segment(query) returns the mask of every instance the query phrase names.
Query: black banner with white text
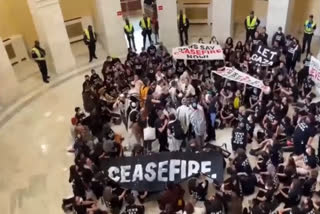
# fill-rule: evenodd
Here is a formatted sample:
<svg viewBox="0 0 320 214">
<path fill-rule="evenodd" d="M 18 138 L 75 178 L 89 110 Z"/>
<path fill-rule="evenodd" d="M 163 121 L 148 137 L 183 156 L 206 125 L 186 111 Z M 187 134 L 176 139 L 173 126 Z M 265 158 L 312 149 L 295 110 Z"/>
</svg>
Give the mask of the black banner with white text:
<svg viewBox="0 0 320 214">
<path fill-rule="evenodd" d="M 279 61 L 280 53 L 279 51 L 273 50 L 264 45 L 260 45 L 254 50 L 250 60 L 253 64 L 261 66 L 272 66 Z"/>
<path fill-rule="evenodd" d="M 223 157 L 220 153 L 212 151 L 213 152 L 203 152 L 199 153 L 185 152 L 168 152 L 136 157 L 127 157 L 105 160 L 102 164 L 104 172 L 109 178 L 119 184 L 122 188 L 140 191 L 150 191 L 152 192 L 164 190 L 168 182 L 179 183 L 200 173 L 204 174 L 210 178 L 215 179 L 219 182 L 223 182 L 223 175 L 224 171 L 223 166 Z"/>
</svg>

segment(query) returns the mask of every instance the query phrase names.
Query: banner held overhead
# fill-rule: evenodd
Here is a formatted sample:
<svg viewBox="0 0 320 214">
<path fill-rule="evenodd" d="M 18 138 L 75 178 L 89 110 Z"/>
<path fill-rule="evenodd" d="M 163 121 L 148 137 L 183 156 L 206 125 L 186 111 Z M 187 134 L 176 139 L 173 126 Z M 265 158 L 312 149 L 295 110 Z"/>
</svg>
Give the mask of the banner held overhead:
<svg viewBox="0 0 320 214">
<path fill-rule="evenodd" d="M 196 59 L 205 60 L 224 60 L 224 57 L 223 50 L 220 45 L 204 44 L 197 43 L 189 46 L 183 46 L 181 47 L 173 48 L 172 53 L 174 59 L 189 60 L 198 60 Z"/>
</svg>

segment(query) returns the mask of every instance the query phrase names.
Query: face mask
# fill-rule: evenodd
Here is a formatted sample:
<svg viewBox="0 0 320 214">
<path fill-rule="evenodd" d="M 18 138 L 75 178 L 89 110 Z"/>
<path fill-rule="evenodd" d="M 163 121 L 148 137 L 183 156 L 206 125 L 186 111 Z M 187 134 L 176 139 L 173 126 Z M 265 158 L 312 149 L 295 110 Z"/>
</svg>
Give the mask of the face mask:
<svg viewBox="0 0 320 214">
<path fill-rule="evenodd" d="M 192 103 L 192 107 L 195 109 L 197 109 L 197 103 Z"/>
</svg>

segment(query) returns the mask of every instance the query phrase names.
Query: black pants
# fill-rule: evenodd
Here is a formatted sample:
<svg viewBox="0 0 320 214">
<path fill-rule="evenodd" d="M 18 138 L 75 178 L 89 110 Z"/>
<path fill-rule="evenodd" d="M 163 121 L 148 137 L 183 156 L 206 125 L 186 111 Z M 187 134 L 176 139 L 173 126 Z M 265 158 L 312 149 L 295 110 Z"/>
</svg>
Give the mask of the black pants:
<svg viewBox="0 0 320 214">
<path fill-rule="evenodd" d="M 310 53 L 310 48 L 313 35 L 314 34 L 308 34 L 304 33 L 303 42 L 302 53 L 306 52 L 305 51 L 306 46 L 307 44 L 307 54 Z"/>
<path fill-rule="evenodd" d="M 94 59 L 92 58 L 97 58 L 95 53 L 96 49 L 96 44 L 94 43 L 90 43 L 88 44 L 89 54 L 89 62 L 90 62 Z"/>
<path fill-rule="evenodd" d="M 246 43 L 248 41 L 251 36 L 251 39 L 254 39 L 254 35 L 256 31 L 255 29 L 251 30 L 248 30 L 247 28 L 246 33 Z"/>
<path fill-rule="evenodd" d="M 42 78 L 44 82 L 48 80 L 48 74 L 47 65 L 45 60 L 41 60 L 43 61 L 37 61 L 38 66 L 40 70 L 42 77 Z"/>
<path fill-rule="evenodd" d="M 179 31 L 180 39 L 180 44 L 181 46 L 185 45 L 183 44 L 188 45 L 188 29 L 183 29 L 185 30 L 180 31 L 182 30 Z M 184 39 L 183 37 L 184 35 Z"/>
<path fill-rule="evenodd" d="M 143 40 L 143 48 L 147 47 L 145 46 L 146 44 L 146 39 L 148 36 L 148 38 L 150 45 L 153 43 L 151 36 L 152 32 L 151 30 L 145 30 L 142 32 Z"/>
<path fill-rule="evenodd" d="M 135 51 L 136 49 L 136 48 L 134 36 L 133 34 L 127 34 L 126 36 L 129 44 L 129 48 L 132 49 L 132 47 Z"/>
</svg>

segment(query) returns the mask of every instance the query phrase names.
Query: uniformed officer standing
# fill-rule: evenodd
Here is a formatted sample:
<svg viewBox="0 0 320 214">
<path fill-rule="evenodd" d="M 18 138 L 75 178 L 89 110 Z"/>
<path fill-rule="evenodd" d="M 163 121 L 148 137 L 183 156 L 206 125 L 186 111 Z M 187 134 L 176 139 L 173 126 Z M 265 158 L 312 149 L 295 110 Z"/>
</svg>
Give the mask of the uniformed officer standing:
<svg viewBox="0 0 320 214">
<path fill-rule="evenodd" d="M 141 19 L 139 24 L 142 29 L 143 43 L 143 49 L 145 49 L 146 39 L 147 35 L 149 40 L 150 45 L 153 44 L 152 37 L 151 39 L 152 29 L 151 20 L 149 16 L 148 18 L 146 14 L 145 13 L 142 19 Z"/>
<path fill-rule="evenodd" d="M 307 19 L 304 25 L 304 33 L 303 42 L 302 53 L 304 53 L 306 45 L 307 45 L 307 54 L 310 53 L 310 48 L 313 35 L 316 28 L 316 24 L 313 20 L 313 15 L 310 15 L 308 21 Z"/>
<path fill-rule="evenodd" d="M 246 31 L 246 42 L 248 41 L 251 36 L 251 39 L 254 39 L 254 35 L 260 23 L 260 20 L 254 15 L 254 11 L 251 11 L 249 16 L 247 16 L 244 22 L 245 27 Z"/>
<path fill-rule="evenodd" d="M 39 68 L 42 75 L 43 80 L 45 83 L 49 83 L 49 80 L 47 79 L 51 78 L 48 76 L 47 66 L 45 58 L 46 54 L 45 50 L 40 47 L 40 45 L 39 41 L 35 41 L 34 47 L 32 49 L 31 53 L 32 57 L 38 65 Z"/>
<path fill-rule="evenodd" d="M 129 45 L 129 48 L 132 49 L 132 45 L 135 51 L 136 51 L 135 41 L 134 36 L 134 29 L 133 25 L 129 22 L 128 18 L 126 18 L 125 21 L 124 31 L 126 35 Z"/>
<path fill-rule="evenodd" d="M 180 12 L 178 19 L 178 26 L 180 38 L 180 45 L 183 46 L 185 41 L 186 46 L 187 44 L 188 46 L 188 34 L 189 24 L 189 20 L 183 12 L 181 9 Z M 183 39 L 183 33 L 184 35 L 185 39 L 184 41 Z"/>
<path fill-rule="evenodd" d="M 97 59 L 97 57 L 95 53 L 96 49 L 96 33 L 94 33 L 91 25 L 90 25 L 87 27 L 89 28 L 84 30 L 84 39 L 83 37 L 84 43 L 88 46 L 89 52 L 89 61 L 90 63 L 93 59 L 93 58 Z"/>
</svg>

